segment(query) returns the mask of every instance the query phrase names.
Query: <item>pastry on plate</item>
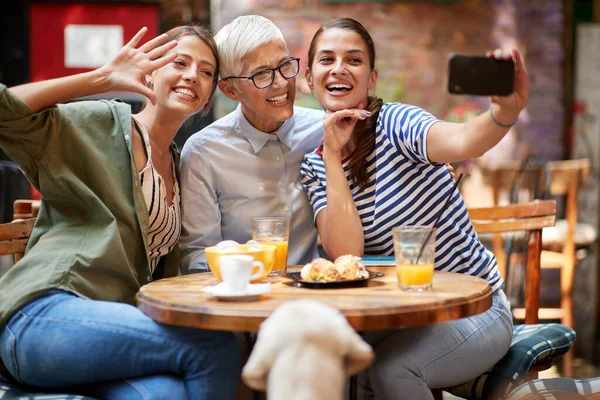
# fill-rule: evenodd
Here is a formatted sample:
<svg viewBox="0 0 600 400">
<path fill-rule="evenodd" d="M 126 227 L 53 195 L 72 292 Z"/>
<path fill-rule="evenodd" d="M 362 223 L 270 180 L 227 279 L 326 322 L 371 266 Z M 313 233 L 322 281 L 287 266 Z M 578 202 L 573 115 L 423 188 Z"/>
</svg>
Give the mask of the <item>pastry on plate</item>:
<svg viewBox="0 0 600 400">
<path fill-rule="evenodd" d="M 353 255 L 347 254 L 339 257 L 335 260 L 334 264 L 337 270 L 341 277 L 341 280 L 349 280 L 365 278 L 369 277 L 368 271 L 366 270 L 364 266 L 361 262 L 361 258 Z"/>
<path fill-rule="evenodd" d="M 340 280 L 339 274 L 335 266 L 331 261 L 321 258 L 317 258 L 312 261 L 304 266 L 301 271 L 301 276 L 302 280 L 307 281 L 315 281 L 332 282 Z"/>
<path fill-rule="evenodd" d="M 317 258 L 304 266 L 300 273 L 302 280 L 307 281 L 336 282 L 339 281 L 359 279 L 369 277 L 369 273 L 361 262 L 361 258 L 349 254 L 338 257 L 334 262 L 321 258 Z"/>
</svg>

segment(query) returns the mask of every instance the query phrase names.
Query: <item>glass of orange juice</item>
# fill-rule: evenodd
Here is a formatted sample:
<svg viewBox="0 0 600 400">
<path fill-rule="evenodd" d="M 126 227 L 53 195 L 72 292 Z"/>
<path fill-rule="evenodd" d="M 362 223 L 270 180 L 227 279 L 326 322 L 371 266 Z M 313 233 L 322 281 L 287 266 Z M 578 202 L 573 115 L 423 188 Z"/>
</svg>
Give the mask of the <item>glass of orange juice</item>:
<svg viewBox="0 0 600 400">
<path fill-rule="evenodd" d="M 435 228 L 424 226 L 399 226 L 392 229 L 393 236 L 395 260 L 399 287 L 404 290 L 421 292 L 432 288 L 432 281 L 434 269 L 435 249 Z"/>
<path fill-rule="evenodd" d="M 289 229 L 290 221 L 289 217 L 256 217 L 251 219 L 252 225 L 252 239 L 258 242 L 276 246 L 275 259 L 275 263 L 268 276 L 278 276 L 286 274 L 287 262 L 287 255 L 289 235 Z"/>
</svg>

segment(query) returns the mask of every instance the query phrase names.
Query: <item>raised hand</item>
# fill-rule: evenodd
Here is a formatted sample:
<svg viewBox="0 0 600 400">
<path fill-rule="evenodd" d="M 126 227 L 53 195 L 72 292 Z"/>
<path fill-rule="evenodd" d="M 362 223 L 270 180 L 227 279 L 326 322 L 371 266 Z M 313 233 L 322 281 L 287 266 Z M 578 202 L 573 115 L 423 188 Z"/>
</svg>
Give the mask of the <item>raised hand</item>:
<svg viewBox="0 0 600 400">
<path fill-rule="evenodd" d="M 174 52 L 169 53 L 178 43 L 174 40 L 160 46 L 159 44 L 167 39 L 167 35 L 163 34 L 156 37 L 138 48 L 136 48 L 142 38 L 147 33 L 147 28 L 143 27 L 118 53 L 113 59 L 103 66 L 98 69 L 105 78 L 108 90 L 128 91 L 140 93 L 145 96 L 154 104 L 155 102 L 155 95 L 152 89 L 147 87 L 145 76 L 173 61 L 178 55 Z"/>
<path fill-rule="evenodd" d="M 343 148 L 351 139 L 354 127 L 359 120 L 363 120 L 367 118 L 372 114 L 368 111 L 362 109 L 362 103 L 355 109 L 349 109 L 333 112 L 327 111 L 324 117 L 324 150 L 326 150 L 340 155 Z"/>
<path fill-rule="evenodd" d="M 497 59 L 507 59 L 512 57 L 514 62 L 515 68 L 513 91 L 509 96 L 491 96 L 491 101 L 503 109 L 513 111 L 516 115 L 527 105 L 530 89 L 529 77 L 524 65 L 520 52 L 516 49 L 513 49 L 511 53 L 504 53 L 499 49 L 492 52 L 488 52 L 487 55 Z"/>
</svg>

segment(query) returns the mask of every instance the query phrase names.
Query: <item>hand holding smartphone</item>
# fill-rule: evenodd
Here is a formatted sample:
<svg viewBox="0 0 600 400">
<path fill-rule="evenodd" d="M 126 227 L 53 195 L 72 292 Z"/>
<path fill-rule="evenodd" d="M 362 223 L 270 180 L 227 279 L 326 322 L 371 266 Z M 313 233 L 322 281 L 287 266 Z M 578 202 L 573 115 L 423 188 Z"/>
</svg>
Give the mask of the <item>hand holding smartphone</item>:
<svg viewBox="0 0 600 400">
<path fill-rule="evenodd" d="M 485 56 L 473 56 L 452 54 L 449 60 L 448 69 L 449 73 L 448 78 L 448 92 L 455 94 L 465 94 L 487 96 L 493 95 L 504 96 L 510 95 L 513 91 L 514 75 L 514 64 L 513 59 L 497 59 Z"/>
</svg>

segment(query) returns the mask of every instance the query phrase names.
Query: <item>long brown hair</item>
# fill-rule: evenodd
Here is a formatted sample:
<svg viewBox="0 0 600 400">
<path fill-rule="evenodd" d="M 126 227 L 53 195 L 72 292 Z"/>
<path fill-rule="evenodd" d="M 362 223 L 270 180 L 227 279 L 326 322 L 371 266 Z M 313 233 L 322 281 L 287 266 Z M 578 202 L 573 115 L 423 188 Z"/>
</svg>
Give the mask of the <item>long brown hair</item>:
<svg viewBox="0 0 600 400">
<path fill-rule="evenodd" d="M 368 185 L 369 181 L 366 159 L 375 150 L 375 133 L 378 114 L 384 102 L 379 98 L 374 96 L 368 96 L 368 104 L 365 108 L 373 114 L 367 120 L 359 120 L 354 128 L 352 137 L 356 147 L 349 161 L 350 178 L 360 186 L 361 191 Z M 338 18 L 329 21 L 322 25 L 316 32 L 311 41 L 308 54 L 308 67 L 311 68 L 313 63 L 316 51 L 316 43 L 321 34 L 327 29 L 336 28 L 350 30 L 358 34 L 364 42 L 367 48 L 371 71 L 374 69 L 376 56 L 374 43 L 372 38 L 364 26 L 354 19 L 348 18 Z"/>
<path fill-rule="evenodd" d="M 219 59 L 216 44 L 210 32 L 206 29 L 199 25 L 184 25 L 173 28 L 166 32 L 167 38 L 164 42 L 160 43 L 157 47 L 177 39 L 188 36 L 194 36 L 198 38 L 209 47 L 216 61 L 216 70 L 213 77 L 213 80 L 210 94 L 205 105 L 202 110 L 202 115 L 205 116 L 209 111 L 211 107 L 214 94 L 217 86 L 219 69 Z"/>
</svg>

